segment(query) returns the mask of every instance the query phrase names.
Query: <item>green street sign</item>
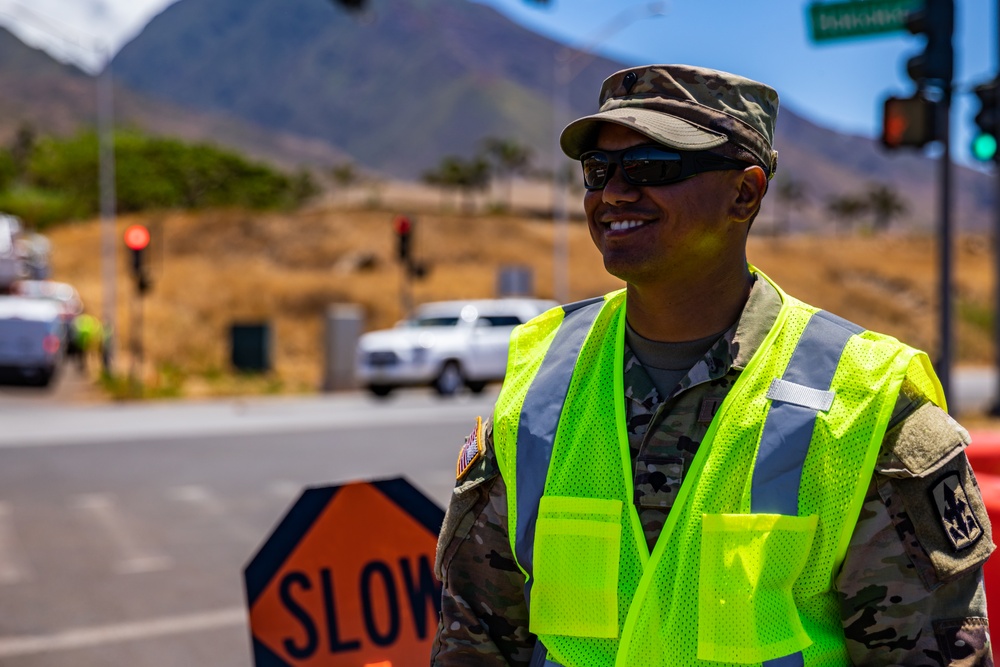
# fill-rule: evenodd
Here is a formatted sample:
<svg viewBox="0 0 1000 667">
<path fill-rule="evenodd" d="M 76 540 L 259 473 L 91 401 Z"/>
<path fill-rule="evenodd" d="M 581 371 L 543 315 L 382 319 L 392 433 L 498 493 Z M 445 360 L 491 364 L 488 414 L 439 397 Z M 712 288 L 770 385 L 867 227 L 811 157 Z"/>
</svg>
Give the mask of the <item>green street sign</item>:
<svg viewBox="0 0 1000 667">
<path fill-rule="evenodd" d="M 921 9 L 924 4 L 923 0 L 855 0 L 846 2 L 817 2 L 808 6 L 812 41 L 820 42 L 894 32 L 905 31 L 907 15 L 911 12 Z"/>
</svg>

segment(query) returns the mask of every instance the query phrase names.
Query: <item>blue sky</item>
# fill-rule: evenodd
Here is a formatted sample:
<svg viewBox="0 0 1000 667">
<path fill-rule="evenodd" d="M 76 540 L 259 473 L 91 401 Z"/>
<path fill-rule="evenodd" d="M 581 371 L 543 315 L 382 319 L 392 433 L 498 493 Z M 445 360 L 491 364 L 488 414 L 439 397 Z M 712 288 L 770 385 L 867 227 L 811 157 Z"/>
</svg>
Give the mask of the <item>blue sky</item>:
<svg viewBox="0 0 1000 667">
<path fill-rule="evenodd" d="M 810 42 L 807 21 L 808 2 L 797 0 L 668 0 L 662 3 L 664 15 L 649 17 L 648 0 L 551 0 L 547 5 L 524 0 L 475 0 L 495 8 L 521 24 L 574 46 L 588 47 L 628 64 L 667 62 L 703 65 L 736 73 L 774 85 L 786 106 L 824 126 L 850 133 L 874 137 L 881 134 L 882 101 L 887 95 L 908 96 L 914 88 L 904 69 L 908 57 L 921 51 L 924 39 L 905 32 L 819 44 Z M 969 145 L 978 103 L 969 90 L 976 84 L 993 77 L 997 67 L 997 0 L 956 0 L 956 93 L 953 114 L 953 154 L 961 162 L 969 162 Z M 624 11 L 633 21 L 610 35 L 607 26 L 617 24 Z"/>
</svg>

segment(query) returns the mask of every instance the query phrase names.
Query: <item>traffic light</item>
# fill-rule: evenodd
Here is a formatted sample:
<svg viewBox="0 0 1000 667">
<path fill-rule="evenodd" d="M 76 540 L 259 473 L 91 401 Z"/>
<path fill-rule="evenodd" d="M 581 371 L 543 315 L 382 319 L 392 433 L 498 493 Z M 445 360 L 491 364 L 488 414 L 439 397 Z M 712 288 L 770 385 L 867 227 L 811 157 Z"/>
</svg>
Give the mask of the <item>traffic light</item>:
<svg viewBox="0 0 1000 667">
<path fill-rule="evenodd" d="M 914 147 L 919 148 L 937 139 L 937 104 L 919 92 L 911 98 L 888 97 L 884 104 L 882 143 L 887 149 L 896 149 L 902 147 Z"/>
<path fill-rule="evenodd" d="M 998 161 L 998 138 L 1000 138 L 1000 110 L 997 105 L 1000 101 L 1000 77 L 974 87 L 974 91 L 980 102 L 980 109 L 974 120 L 979 130 L 973 140 L 971 150 L 974 157 L 981 161 Z"/>
<path fill-rule="evenodd" d="M 907 73 L 918 85 L 921 90 L 928 82 L 949 91 L 953 79 L 954 57 L 952 38 L 954 29 L 954 0 L 926 0 L 923 8 L 909 14 L 906 21 L 906 26 L 910 33 L 917 35 L 924 34 L 927 40 L 924 51 L 910 58 L 907 63 Z"/>
<path fill-rule="evenodd" d="M 143 295 L 149 288 L 149 283 L 144 264 L 144 252 L 150 241 L 150 232 L 145 226 L 138 224 L 130 225 L 125 231 L 124 240 L 127 248 L 132 252 L 132 272 L 136 281 L 137 291 Z"/>
<path fill-rule="evenodd" d="M 397 237 L 397 257 L 403 263 L 409 265 L 411 256 L 411 238 L 413 227 L 413 222 L 406 216 L 400 215 L 395 218 L 393 225 L 395 233 Z"/>
<path fill-rule="evenodd" d="M 334 4 L 338 5 L 352 11 L 359 11 L 364 9 L 366 4 L 366 0 L 333 0 Z"/>
</svg>

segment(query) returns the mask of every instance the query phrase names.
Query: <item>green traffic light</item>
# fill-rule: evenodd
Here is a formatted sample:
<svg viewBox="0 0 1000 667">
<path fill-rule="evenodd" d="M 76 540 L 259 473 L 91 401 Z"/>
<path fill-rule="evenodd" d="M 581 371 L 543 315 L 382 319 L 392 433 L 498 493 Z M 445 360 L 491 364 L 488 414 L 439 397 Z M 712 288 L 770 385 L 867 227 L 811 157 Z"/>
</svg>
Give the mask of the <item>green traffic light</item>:
<svg viewBox="0 0 1000 667">
<path fill-rule="evenodd" d="M 976 136 L 973 140 L 971 148 L 973 156 L 978 160 L 983 161 L 993 160 L 997 153 L 997 141 L 995 137 L 989 134 L 982 133 Z"/>
</svg>

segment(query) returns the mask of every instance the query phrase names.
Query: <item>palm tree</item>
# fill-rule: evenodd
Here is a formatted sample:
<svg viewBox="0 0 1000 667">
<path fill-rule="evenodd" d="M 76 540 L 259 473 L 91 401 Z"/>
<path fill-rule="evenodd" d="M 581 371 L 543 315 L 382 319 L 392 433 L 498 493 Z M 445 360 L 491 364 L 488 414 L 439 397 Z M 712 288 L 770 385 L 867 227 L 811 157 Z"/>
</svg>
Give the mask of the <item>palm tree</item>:
<svg viewBox="0 0 1000 667">
<path fill-rule="evenodd" d="M 873 217 L 872 222 L 874 231 L 878 232 L 887 230 L 893 219 L 906 214 L 908 210 L 906 203 L 900 197 L 894 188 L 883 183 L 877 183 L 870 186 L 865 196 L 868 210 Z"/>
<path fill-rule="evenodd" d="M 441 187 L 443 192 L 447 190 L 457 190 L 463 197 L 463 209 L 467 212 L 471 212 L 473 208 L 472 195 L 475 191 L 482 191 L 488 186 L 490 171 L 488 162 L 483 157 L 478 157 L 468 160 L 455 156 L 445 156 L 436 170 L 425 171 L 421 178 L 427 184 Z"/>
<path fill-rule="evenodd" d="M 37 143 L 37 133 L 34 127 L 29 123 L 24 122 L 19 127 L 14 138 L 9 147 L 9 154 L 16 172 L 16 178 L 23 179 L 27 171 L 28 164 L 35 150 Z"/>
<path fill-rule="evenodd" d="M 791 220 L 790 211 L 802 208 L 806 201 L 807 189 L 805 183 L 790 176 L 785 176 L 777 184 L 776 195 L 781 208 L 776 218 L 778 222 L 776 233 L 787 235 L 791 229 Z"/>
<path fill-rule="evenodd" d="M 330 170 L 330 174 L 336 185 L 345 189 L 345 190 L 359 181 L 361 176 L 355 165 L 349 161 L 334 165 Z"/>
<path fill-rule="evenodd" d="M 849 195 L 845 195 L 832 198 L 827 202 L 827 210 L 832 216 L 843 223 L 845 228 L 849 227 L 862 215 L 868 211 L 868 203 L 863 199 Z"/>
<path fill-rule="evenodd" d="M 530 169 L 531 155 L 531 150 L 513 140 L 490 137 L 483 140 L 484 152 L 496 171 L 505 182 L 504 205 L 505 209 L 509 210 L 512 203 L 512 186 L 514 176 L 524 173 Z"/>
</svg>

